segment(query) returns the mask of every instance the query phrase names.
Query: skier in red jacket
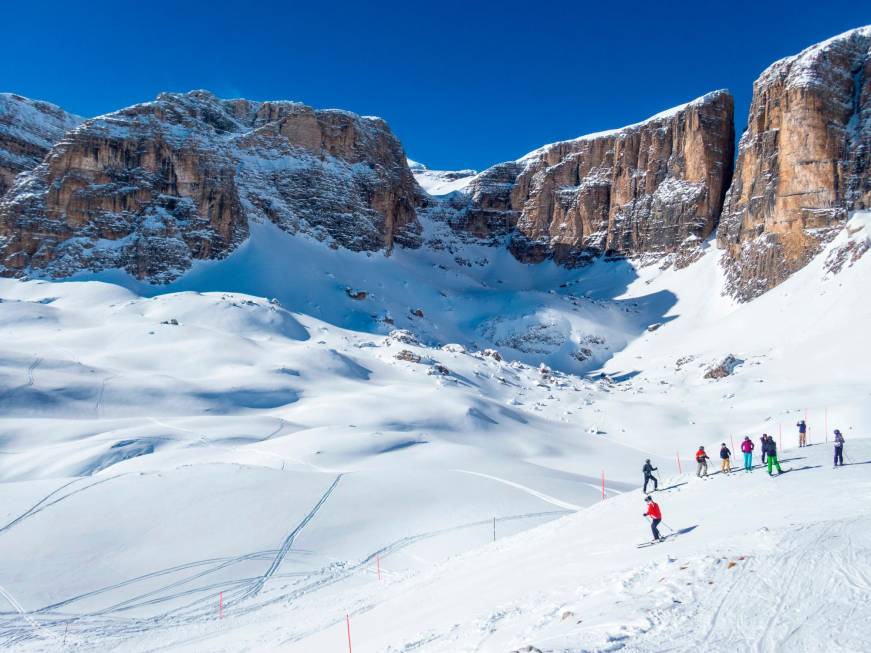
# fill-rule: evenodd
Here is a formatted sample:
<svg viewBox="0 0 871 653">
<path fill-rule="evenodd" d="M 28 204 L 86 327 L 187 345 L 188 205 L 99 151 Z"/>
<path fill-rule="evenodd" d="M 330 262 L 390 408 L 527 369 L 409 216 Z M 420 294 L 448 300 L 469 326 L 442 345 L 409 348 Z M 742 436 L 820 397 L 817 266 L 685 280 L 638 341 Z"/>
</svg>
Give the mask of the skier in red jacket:
<svg viewBox="0 0 871 653">
<path fill-rule="evenodd" d="M 700 446 L 695 456 L 696 460 L 698 464 L 697 475 L 698 477 L 707 476 L 708 474 L 707 461 L 709 458 L 705 451 L 704 446 Z"/>
<path fill-rule="evenodd" d="M 664 540 L 663 539 L 658 530 L 658 526 L 662 519 L 662 516 L 660 508 L 657 503 L 653 501 L 651 497 L 649 495 L 644 499 L 647 503 L 647 512 L 643 515 L 651 518 L 651 527 L 654 539 L 656 542 Z"/>
</svg>

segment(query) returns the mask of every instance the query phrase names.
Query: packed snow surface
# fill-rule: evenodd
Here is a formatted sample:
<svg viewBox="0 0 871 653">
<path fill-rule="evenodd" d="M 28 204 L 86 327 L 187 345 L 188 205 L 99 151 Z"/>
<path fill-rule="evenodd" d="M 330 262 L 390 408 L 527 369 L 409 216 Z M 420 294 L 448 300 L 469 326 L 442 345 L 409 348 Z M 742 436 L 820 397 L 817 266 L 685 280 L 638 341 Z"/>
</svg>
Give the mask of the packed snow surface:
<svg viewBox="0 0 871 653">
<path fill-rule="evenodd" d="M 858 651 L 871 635 L 868 621 L 871 461 L 868 362 L 869 256 L 847 256 L 836 274 L 825 263 L 867 241 L 867 216 L 858 215 L 815 261 L 776 289 L 744 306 L 724 298 L 717 250 L 682 271 L 605 261 L 577 270 L 520 264 L 500 249 L 472 246 L 394 252 L 390 258 L 338 250 L 255 223 L 250 240 L 224 261 L 204 262 L 169 287 L 145 286 L 119 274 L 88 275 L 67 283 L 0 281 L 0 643 L 9 650 L 345 651 L 349 625 L 355 651 L 589 651 Z M 769 478 L 762 470 L 695 480 L 692 454 L 703 443 L 715 460 L 720 445 L 768 432 L 781 443 L 784 477 Z M 681 534 L 660 545 L 638 549 L 650 537 L 638 488 L 645 458 L 658 467 L 665 524 Z M 830 432 L 837 427 L 845 433 L 849 466 L 832 470 Z M 720 380 L 704 379 L 706 370 L 731 356 L 739 362 Z M 807 418 L 812 447 L 796 449 L 796 421 Z"/>
</svg>

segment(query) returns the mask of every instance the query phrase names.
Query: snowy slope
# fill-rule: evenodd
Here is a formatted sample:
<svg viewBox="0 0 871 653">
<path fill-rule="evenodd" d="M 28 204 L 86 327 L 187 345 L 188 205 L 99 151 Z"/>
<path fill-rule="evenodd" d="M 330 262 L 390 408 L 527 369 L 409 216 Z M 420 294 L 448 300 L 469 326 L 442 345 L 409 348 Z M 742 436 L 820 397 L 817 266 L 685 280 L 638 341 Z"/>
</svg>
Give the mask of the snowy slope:
<svg viewBox="0 0 871 653">
<path fill-rule="evenodd" d="M 807 415 L 815 444 L 836 426 L 844 430 L 856 463 L 871 455 L 857 439 L 871 427 L 867 355 L 869 257 L 857 257 L 871 237 L 867 215 L 857 215 L 825 253 L 783 285 L 750 304 L 736 305 L 721 297 L 721 274 L 714 249 L 684 271 L 637 268 L 626 262 L 603 262 L 578 270 L 520 264 L 503 251 L 451 242 L 439 223 L 425 224 L 429 242 L 441 238 L 447 246 L 385 257 L 332 249 L 253 223 L 251 241 L 222 262 L 199 263 L 180 282 L 158 289 L 109 272 L 68 283 L 0 281 L 0 597 L 0 643 L 19 650 L 240 650 L 342 650 L 345 612 L 350 612 L 358 650 L 507 651 L 531 643 L 543 650 L 663 650 L 662 641 L 697 650 L 706 633 L 721 651 L 735 623 L 765 650 L 820 650 L 823 629 L 792 609 L 803 594 L 828 588 L 799 578 L 782 598 L 771 584 L 825 541 L 836 554 L 813 557 L 812 565 L 854 578 L 838 601 L 867 600 L 862 564 L 868 536 L 867 515 L 849 529 L 840 521 L 857 508 L 844 496 L 868 496 L 863 466 L 836 471 L 845 487 L 834 486 L 825 447 L 811 447 L 791 466 L 811 468 L 782 478 L 718 479 L 681 485 L 662 499 L 667 523 L 677 528 L 699 526 L 664 549 L 635 550 L 645 534 L 637 490 L 640 464 L 649 456 L 673 486 L 695 447 L 768 431 L 792 448 L 796 420 Z M 703 379 L 705 369 L 730 354 L 744 361 L 722 380 Z M 830 612 L 808 602 L 815 619 L 861 621 L 848 607 Z M 773 600 L 780 605 L 768 630 L 748 613 Z M 711 519 L 738 505 L 753 505 L 744 519 Z M 866 631 L 854 627 L 834 650 L 847 650 Z M 727 571 L 718 558 L 751 556 Z M 790 523 L 800 524 L 800 537 L 785 536 Z M 789 544 L 789 554 L 776 559 L 770 552 Z M 600 504 L 603 471 L 609 500 Z M 675 634 L 691 629 L 686 647 Z M 734 597 L 749 597 L 745 613 Z M 496 346 L 502 361 L 483 350 Z"/>
<path fill-rule="evenodd" d="M 477 171 L 469 169 L 454 171 L 431 170 L 421 163 L 409 159 L 408 164 L 418 184 L 429 194 L 433 196 L 442 196 L 457 192 L 464 191 L 472 181 Z"/>
<path fill-rule="evenodd" d="M 347 614 L 355 650 L 380 651 L 697 651 L 861 651 L 871 633 L 866 617 L 871 593 L 871 513 L 866 502 L 844 502 L 844 496 L 869 497 L 871 486 L 865 467 L 871 456 L 868 440 L 856 440 L 847 446 L 853 462 L 838 471 L 831 468 L 830 447 L 821 445 L 789 451 L 784 458 L 784 478 L 771 478 L 757 466 L 752 473 L 717 474 L 705 480 L 680 475 L 667 479 L 667 490 L 655 494 L 664 511 L 666 533 L 677 532 L 665 544 L 635 548 L 649 538 L 640 491 L 624 494 L 559 521 L 456 558 L 411 578 L 372 578 L 344 587 L 339 601 L 296 602 L 268 608 L 255 616 L 239 615 L 205 625 L 180 645 L 182 650 L 235 650 L 244 644 L 253 648 L 280 646 L 287 651 L 341 650 L 347 639 Z M 149 644 L 157 648 L 173 638 L 164 636 Z"/>
</svg>

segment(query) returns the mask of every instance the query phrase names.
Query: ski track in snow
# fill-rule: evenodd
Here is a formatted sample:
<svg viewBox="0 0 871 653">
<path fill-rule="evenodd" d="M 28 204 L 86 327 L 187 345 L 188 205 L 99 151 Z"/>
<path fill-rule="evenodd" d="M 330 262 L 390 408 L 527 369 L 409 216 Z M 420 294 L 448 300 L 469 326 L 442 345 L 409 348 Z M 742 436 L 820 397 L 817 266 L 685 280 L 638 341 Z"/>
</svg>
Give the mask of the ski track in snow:
<svg viewBox="0 0 871 653">
<path fill-rule="evenodd" d="M 299 534 L 312 520 L 327 501 L 342 479 L 343 475 L 339 474 L 332 483 L 317 503 L 298 525 L 291 531 L 283 543 L 276 556 L 270 566 L 263 575 L 252 587 L 249 592 L 242 596 L 239 600 L 243 600 L 247 598 L 255 596 L 259 594 L 265 584 L 272 576 L 281 564 Z"/>
<path fill-rule="evenodd" d="M 92 488 L 124 476 L 126 474 L 119 474 L 95 482 L 64 495 L 50 502 L 45 503 L 51 498 L 67 487 L 84 479 L 78 478 L 63 485 L 50 493 L 44 497 L 39 502 L 7 524 L 0 528 L 0 535 L 26 519 L 35 515 L 50 507 L 55 505 L 75 495 Z"/>
<path fill-rule="evenodd" d="M 22 618 L 26 620 L 36 634 L 49 637 L 60 642 L 60 638 L 50 630 L 45 628 L 31 617 L 29 613 L 23 608 L 17 600 L 7 589 L 0 585 L 0 594 L 17 612 Z"/>
<path fill-rule="evenodd" d="M 46 606 L 28 614 L 44 618 L 43 629 L 64 626 L 79 640 L 88 641 L 94 636 L 117 638 L 121 641 L 149 629 L 174 629 L 188 624 L 213 622 L 215 594 L 222 591 L 229 600 L 225 599 L 225 609 L 233 602 L 235 615 L 246 615 L 277 603 L 290 603 L 343 581 L 362 571 L 370 572 L 377 555 L 383 560 L 408 546 L 443 535 L 490 525 L 493 519 L 485 519 L 401 538 L 373 552 L 357 563 L 287 575 L 309 582 L 289 592 L 284 592 L 260 602 L 251 602 L 251 589 L 261 583 L 263 576 L 216 582 L 171 594 L 163 594 L 242 561 L 263 559 L 270 554 L 277 554 L 272 559 L 274 564 L 279 551 L 261 551 L 223 560 L 215 559 L 196 561 L 160 570 L 105 587 Z M 146 580 L 210 564 L 216 565 L 211 568 L 106 608 L 81 614 L 56 612 L 59 608 Z M 154 617 L 119 620 L 113 615 L 133 609 L 205 593 L 192 602 Z M 563 516 L 574 511 L 559 510 L 496 517 L 497 523 Z M 0 635 L 9 641 L 28 636 L 11 622 L 0 627 Z M 297 634 L 285 641 L 299 641 L 332 625 L 322 623 L 316 629 Z M 220 632 L 185 640 L 189 644 L 220 636 Z M 173 645 L 149 650 L 163 650 L 177 646 L 181 642 L 177 641 Z M 274 571 L 269 577 L 287 577 Z M 330 488 L 335 488 L 338 478 Z M 237 591 L 242 594 L 232 596 Z"/>
<path fill-rule="evenodd" d="M 25 372 L 25 382 L 17 386 L 9 388 L 2 393 L 2 397 L 7 398 L 18 391 L 35 386 L 35 372 L 36 370 L 42 362 L 42 358 L 36 357 L 28 367 Z"/>
<path fill-rule="evenodd" d="M 456 469 L 451 471 L 453 471 L 489 479 L 504 484 L 522 491 L 543 501 L 552 505 L 571 511 L 577 511 L 582 509 L 580 506 L 566 502 L 523 485 L 509 480 L 478 472 L 460 469 Z"/>
</svg>

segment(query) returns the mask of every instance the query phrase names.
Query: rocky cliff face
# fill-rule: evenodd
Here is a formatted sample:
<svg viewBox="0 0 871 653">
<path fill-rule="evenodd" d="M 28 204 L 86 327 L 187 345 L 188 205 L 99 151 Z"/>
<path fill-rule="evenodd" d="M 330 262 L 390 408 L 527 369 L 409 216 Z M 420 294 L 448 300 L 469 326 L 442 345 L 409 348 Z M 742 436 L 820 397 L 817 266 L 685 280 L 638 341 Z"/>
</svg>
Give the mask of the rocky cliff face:
<svg viewBox="0 0 871 653">
<path fill-rule="evenodd" d="M 0 270 L 5 275 L 39 274 L 60 277 L 82 270 L 124 269 L 139 278 L 157 282 L 171 282 L 190 267 L 194 259 L 221 258 L 246 238 L 249 218 L 269 220 L 288 232 L 309 234 L 333 246 L 361 250 L 390 249 L 396 242 L 413 247 L 418 241 L 415 213 L 419 190 L 408 167 L 402 147 L 383 121 L 334 110 L 318 111 L 297 103 L 221 100 L 206 92 L 199 91 L 185 94 L 163 94 L 156 100 L 84 122 L 53 148 L 43 162 L 30 173 L 19 178 L 0 203 Z"/>
<path fill-rule="evenodd" d="M 37 166 L 56 143 L 61 140 L 64 134 L 82 122 L 82 118 L 65 112 L 57 106 L 44 102 L 34 101 L 14 94 L 0 93 L 0 198 L 11 187 L 16 176 Z"/>
<path fill-rule="evenodd" d="M 535 262 L 551 257 L 562 263 L 580 264 L 600 254 L 658 259 L 670 254 L 679 265 L 695 259 L 701 244 L 715 229 L 731 176 L 734 138 L 732 97 L 725 91 L 718 91 L 629 127 L 545 146 L 516 161 L 500 164 L 478 175 L 469 186 L 470 203 L 455 226 L 482 239 L 509 235 L 512 252 L 521 260 Z"/>
<path fill-rule="evenodd" d="M 785 280 L 788 276 L 805 265 L 843 227 L 851 211 L 868 207 L 871 201 L 871 27 L 850 31 L 770 66 L 755 83 L 747 130 L 741 138 L 733 183 L 727 197 L 718 234 L 719 245 L 727 250 L 724 262 L 731 294 L 742 300 L 750 300 Z"/>
</svg>

